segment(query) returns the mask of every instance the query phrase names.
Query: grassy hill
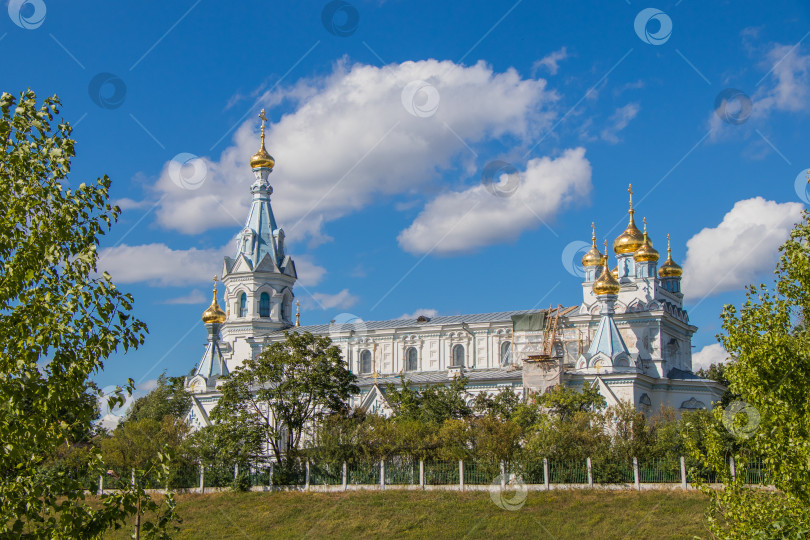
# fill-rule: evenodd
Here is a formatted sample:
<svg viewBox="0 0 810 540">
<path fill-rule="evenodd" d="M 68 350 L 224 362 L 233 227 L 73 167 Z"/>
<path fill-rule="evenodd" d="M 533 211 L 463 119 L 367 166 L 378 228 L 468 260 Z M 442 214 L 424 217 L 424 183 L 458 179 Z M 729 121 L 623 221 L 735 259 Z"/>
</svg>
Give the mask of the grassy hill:
<svg viewBox="0 0 810 540">
<path fill-rule="evenodd" d="M 617 492 L 572 490 L 545 492 L 529 492 L 525 505 L 518 511 L 506 511 L 495 505 L 487 492 L 437 492 L 407 491 L 324 493 L 230 493 L 178 496 L 178 510 L 183 520 L 177 538 L 511 538 L 590 538 L 594 540 L 629 538 L 678 539 L 709 536 L 703 521 L 708 499 L 699 493 L 674 491 Z M 128 538 L 132 530 L 112 533 L 108 538 Z"/>
</svg>

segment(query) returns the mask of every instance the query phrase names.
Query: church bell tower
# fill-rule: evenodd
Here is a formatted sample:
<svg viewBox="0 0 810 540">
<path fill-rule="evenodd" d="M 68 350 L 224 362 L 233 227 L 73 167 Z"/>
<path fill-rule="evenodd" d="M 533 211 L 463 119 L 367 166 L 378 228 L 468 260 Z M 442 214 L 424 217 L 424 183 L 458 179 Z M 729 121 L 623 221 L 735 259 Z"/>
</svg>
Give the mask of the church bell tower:
<svg viewBox="0 0 810 540">
<path fill-rule="evenodd" d="M 265 123 L 267 119 L 263 108 L 259 116 L 261 120 L 261 143 L 258 152 L 251 157 L 250 164 L 255 179 L 251 186 L 252 202 L 245 225 L 236 237 L 234 258 L 225 256 L 222 279 L 225 289 L 226 319 L 222 326 L 223 340 L 230 343 L 232 350 L 231 360 L 237 365 L 260 351 L 264 335 L 292 326 L 293 287 L 297 277 L 294 261 L 285 252 L 285 237 L 283 229 L 277 227 L 270 200 L 273 189 L 269 182 L 269 176 L 275 164 L 274 158 L 267 152 L 265 145 Z"/>
</svg>

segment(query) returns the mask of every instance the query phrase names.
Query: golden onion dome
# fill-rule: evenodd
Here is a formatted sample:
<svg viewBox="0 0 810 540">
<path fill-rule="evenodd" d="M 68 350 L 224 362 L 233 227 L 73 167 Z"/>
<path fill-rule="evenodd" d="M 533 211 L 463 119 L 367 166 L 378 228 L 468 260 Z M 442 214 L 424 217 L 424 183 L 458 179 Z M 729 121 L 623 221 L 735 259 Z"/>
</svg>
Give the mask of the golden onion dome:
<svg viewBox="0 0 810 540">
<path fill-rule="evenodd" d="M 624 232 L 614 241 L 613 246 L 615 254 L 622 254 L 633 253 L 643 244 L 643 234 L 636 226 L 634 220 L 634 212 L 632 198 L 632 186 L 630 183 L 628 190 L 630 194 L 629 219 L 628 225 Z"/>
<path fill-rule="evenodd" d="M 659 253 L 653 247 L 652 243 L 648 237 L 647 230 L 646 218 L 643 219 L 644 223 L 643 242 L 634 255 L 634 260 L 637 262 L 657 262 L 659 259 Z"/>
<path fill-rule="evenodd" d="M 590 250 L 583 256 L 581 262 L 584 267 L 593 267 L 601 265 L 602 263 L 603 254 L 599 250 L 596 245 L 595 229 L 595 225 L 596 224 L 592 223 L 592 246 Z"/>
<path fill-rule="evenodd" d="M 616 295 L 620 290 L 620 284 L 609 269 L 608 266 L 608 257 L 604 256 L 602 261 L 603 267 L 602 271 L 598 279 L 594 282 L 592 287 L 593 291 L 597 296 L 606 295 Z M 605 249 L 607 252 L 607 243 L 605 240 Z"/>
<path fill-rule="evenodd" d="M 213 299 L 211 305 L 203 312 L 202 319 L 204 323 L 213 323 L 222 324 L 226 319 L 226 315 L 219 306 L 217 300 L 217 278 L 215 275 L 214 280 Z"/>
<path fill-rule="evenodd" d="M 681 277 L 683 273 L 683 268 L 672 260 L 670 238 L 669 234 L 667 235 L 668 245 L 667 249 L 668 257 L 658 271 L 660 278 L 677 277 Z"/>
<path fill-rule="evenodd" d="M 261 129 L 261 145 L 259 151 L 251 157 L 250 163 L 251 169 L 262 168 L 267 168 L 272 169 L 274 166 L 274 159 L 267 151 L 265 147 L 265 123 L 267 119 L 265 114 L 265 110 L 263 108 L 259 116 L 262 120 Z"/>
</svg>

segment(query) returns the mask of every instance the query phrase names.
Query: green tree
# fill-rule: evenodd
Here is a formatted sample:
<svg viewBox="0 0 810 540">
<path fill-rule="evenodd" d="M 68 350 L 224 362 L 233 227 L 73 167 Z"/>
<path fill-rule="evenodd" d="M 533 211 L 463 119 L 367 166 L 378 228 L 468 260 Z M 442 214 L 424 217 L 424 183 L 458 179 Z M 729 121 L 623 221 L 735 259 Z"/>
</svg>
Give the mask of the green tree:
<svg viewBox="0 0 810 540">
<path fill-rule="evenodd" d="M 734 360 L 724 369 L 729 389 L 742 400 L 714 410 L 716 422 L 704 433 L 706 450 L 690 446 L 692 454 L 719 472 L 726 485 L 722 491 L 706 490 L 715 502 L 710 524 L 714 534 L 724 538 L 800 538 L 810 534 L 810 391 L 810 335 L 803 323 L 810 315 L 810 226 L 805 212 L 802 222 L 795 226 L 788 240 L 780 247 L 781 257 L 776 269 L 776 282 L 771 288 L 764 285 L 748 287 L 745 304 L 738 308 L 729 304 L 722 310 L 723 332 L 719 339 Z M 761 457 L 778 492 L 763 492 L 745 487 L 743 473 L 752 455 Z M 731 448 L 739 474 L 732 480 L 728 466 L 728 446 L 725 440 L 729 432 L 739 440 L 747 442 Z"/>
<path fill-rule="evenodd" d="M 701 377 L 718 382 L 726 387 L 726 389 L 721 397 L 720 404 L 725 407 L 734 400 L 739 398 L 739 396 L 733 393 L 728 389 L 729 381 L 726 376 L 727 364 L 718 363 L 720 364 L 712 364 L 707 368 L 703 368 L 697 371 L 696 374 Z"/>
<path fill-rule="evenodd" d="M 0 95 L 0 266 L 0 396 L 0 502 L 0 536 L 69 538 L 98 536 L 139 511 L 142 491 L 127 489 L 104 497 L 102 508 L 94 508 L 85 502 L 81 483 L 71 476 L 52 474 L 40 467 L 59 446 L 70 443 L 77 433 L 87 431 L 98 410 L 86 394 L 94 389 L 89 377 L 102 369 L 104 360 L 117 351 L 126 351 L 143 343 L 146 325 L 131 316 L 133 297 L 118 290 L 106 274 L 96 278 L 97 244 L 121 211 L 107 202 L 111 180 L 106 177 L 69 189 L 67 178 L 75 149 L 68 123 L 53 123 L 60 104 L 58 97 L 48 98 L 38 107 L 34 93 L 28 90 L 16 98 L 6 92 Z M 92 452 L 87 468 L 96 473 L 104 470 L 97 454 Z M 167 521 L 144 524 L 145 532 L 158 534 Z M 173 500 L 168 496 L 166 518 L 173 514 Z M 145 510 L 158 507 L 150 498 Z M 111 401 L 124 401 L 120 394 Z"/>
<path fill-rule="evenodd" d="M 174 454 L 179 451 L 189 430 L 188 426 L 181 420 L 168 415 L 159 420 L 145 418 L 123 422 L 107 437 L 101 439 L 99 443 L 105 463 L 118 468 L 125 472 L 133 468 L 148 470 L 159 462 L 158 453 L 170 449 Z"/>
<path fill-rule="evenodd" d="M 311 429 L 323 417 L 346 409 L 346 402 L 352 394 L 358 392 L 354 375 L 350 372 L 337 347 L 332 346 L 329 337 L 317 337 L 307 332 L 302 334 L 286 332 L 284 341 L 273 344 L 255 358 L 246 360 L 243 365 L 234 370 L 220 389 L 222 395 L 211 415 L 212 419 L 231 432 L 240 445 L 252 444 L 258 453 L 264 444 L 272 451 L 277 461 L 286 465 L 298 458 L 305 429 Z"/>
<path fill-rule="evenodd" d="M 468 381 L 466 377 L 461 376 L 455 378 L 447 385 L 430 385 L 420 390 L 413 389 L 405 379 L 400 389 L 391 383 L 386 386 L 386 398 L 393 410 L 395 418 L 415 420 L 440 424 L 449 419 L 457 419 L 470 417 L 474 411 L 467 403 L 467 397 L 466 386 Z"/>
<path fill-rule="evenodd" d="M 569 388 L 563 385 L 557 385 L 553 387 L 551 392 L 541 394 L 537 399 L 537 403 L 542 406 L 548 408 L 554 413 L 563 419 L 567 419 L 577 412 L 593 411 L 603 409 L 606 405 L 606 400 L 599 392 L 598 386 L 585 381 L 581 391 Z"/>
<path fill-rule="evenodd" d="M 191 405 L 191 394 L 184 388 L 184 377 L 167 377 L 164 373 L 158 377 L 156 387 L 146 395 L 137 399 L 127 413 L 124 422 L 146 419 L 161 421 L 167 416 L 183 420 Z"/>
<path fill-rule="evenodd" d="M 517 409 L 520 404 L 520 400 L 515 392 L 511 388 L 503 387 L 498 393 L 491 395 L 486 392 L 482 392 L 476 395 L 473 401 L 472 406 L 474 412 L 480 415 L 486 414 L 502 420 L 508 420 L 514 415 Z"/>
</svg>

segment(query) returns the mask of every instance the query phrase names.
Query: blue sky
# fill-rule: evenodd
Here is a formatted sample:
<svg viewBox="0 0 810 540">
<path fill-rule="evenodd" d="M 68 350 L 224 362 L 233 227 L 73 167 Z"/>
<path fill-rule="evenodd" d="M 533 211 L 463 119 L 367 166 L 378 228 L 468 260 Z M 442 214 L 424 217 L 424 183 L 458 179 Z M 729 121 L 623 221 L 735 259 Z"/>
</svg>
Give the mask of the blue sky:
<svg viewBox="0 0 810 540">
<path fill-rule="evenodd" d="M 184 374 L 199 360 L 206 337 L 199 315 L 210 301 L 210 281 L 246 217 L 251 176 L 247 162 L 257 146 L 258 110 L 268 110 L 268 147 L 278 163 L 271 177 L 275 215 L 285 231 L 302 280 L 296 290 L 305 324 L 327 322 L 345 312 L 370 320 L 393 318 L 423 310 L 444 315 L 578 304 L 582 289 L 566 246 L 589 240 L 591 220 L 611 243 L 626 224 L 627 182 L 633 182 L 638 218 L 647 216 L 652 240 L 663 254 L 670 232 L 675 260 L 686 267 L 684 287 L 692 322 L 700 328 L 693 342 L 703 361 L 723 356 L 714 344 L 723 303 L 740 303 L 744 283 L 770 279 L 777 249 L 809 198 L 794 180 L 806 168 L 810 99 L 810 6 L 790 1 L 753 5 L 728 2 L 470 2 L 308 2 L 291 4 L 245 1 L 236 6 L 211 1 L 131 2 L 12 0 L 0 21 L 1 91 L 17 93 L 30 86 L 41 97 L 57 93 L 78 142 L 71 182 L 78 183 L 107 173 L 124 214 L 103 245 L 101 267 L 136 298 L 136 314 L 149 324 L 150 336 L 142 350 L 110 359 L 98 380 L 103 387 L 134 378 L 144 389 L 159 373 Z M 485 166 L 496 159 L 511 165 L 520 177 L 496 176 L 495 183 L 481 183 Z"/>
</svg>

